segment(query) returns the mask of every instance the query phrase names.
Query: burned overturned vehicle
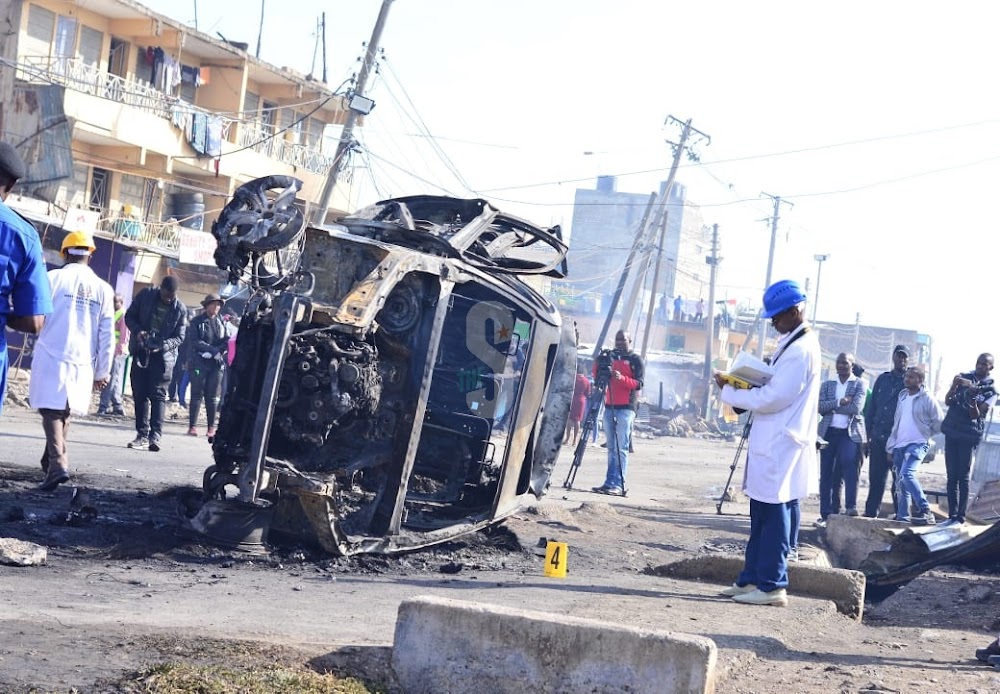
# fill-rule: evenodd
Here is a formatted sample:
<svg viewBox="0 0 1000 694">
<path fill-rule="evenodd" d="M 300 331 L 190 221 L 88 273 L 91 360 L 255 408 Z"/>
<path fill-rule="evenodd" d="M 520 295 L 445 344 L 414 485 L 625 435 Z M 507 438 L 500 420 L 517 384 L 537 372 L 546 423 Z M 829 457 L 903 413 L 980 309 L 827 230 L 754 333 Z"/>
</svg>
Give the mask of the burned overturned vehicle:
<svg viewBox="0 0 1000 694">
<path fill-rule="evenodd" d="M 420 196 L 381 201 L 333 225 L 310 227 L 294 202 L 301 183 L 292 177 L 271 176 L 242 185 L 213 227 L 217 264 L 252 291 L 241 319 L 220 422 L 213 443 L 214 464 L 203 475 L 203 503 L 189 523 L 210 538 L 231 544 L 306 543 L 333 554 L 390 553 L 431 545 L 500 521 L 545 489 L 556 460 L 569 409 L 575 372 L 575 337 L 553 306 L 520 278 L 528 273 L 564 277 L 566 247 L 557 226 L 547 231 L 496 210 L 483 200 Z"/>
</svg>

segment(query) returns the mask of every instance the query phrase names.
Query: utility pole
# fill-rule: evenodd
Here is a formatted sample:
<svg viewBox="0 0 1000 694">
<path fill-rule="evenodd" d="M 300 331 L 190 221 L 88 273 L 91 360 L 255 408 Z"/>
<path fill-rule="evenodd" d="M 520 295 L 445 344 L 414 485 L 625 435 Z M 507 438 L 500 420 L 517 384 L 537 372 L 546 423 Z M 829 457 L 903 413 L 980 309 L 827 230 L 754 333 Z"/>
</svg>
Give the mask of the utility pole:
<svg viewBox="0 0 1000 694">
<path fill-rule="evenodd" d="M 346 159 L 347 153 L 353 145 L 353 131 L 359 113 L 349 106 L 347 116 L 333 161 L 322 191 L 320 201 L 313 215 L 312 222 L 317 225 L 324 224 L 327 211 L 332 200 L 337 179 Z M 357 96 L 363 96 L 367 81 L 377 53 L 379 43 L 390 7 L 394 0 L 383 0 L 371 37 L 367 45 L 364 59 L 353 94 Z M 325 72 L 325 41 L 324 43 L 324 74 Z"/>
<path fill-rule="evenodd" d="M 658 284 L 667 227 L 667 214 L 665 211 L 661 216 L 661 220 L 656 262 L 654 269 L 653 284 L 654 290 Z M 650 333 L 652 332 L 652 322 L 655 311 L 655 298 L 656 296 L 655 291 L 651 294 L 651 298 L 646 318 L 641 351 L 641 359 L 645 364 Z"/>
<path fill-rule="evenodd" d="M 853 348 L 852 353 L 857 361 L 860 329 L 860 311 L 856 315 L 856 320 L 853 341 Z"/>
<path fill-rule="evenodd" d="M 17 44 L 22 18 L 22 7 L 25 3 L 20 0 L 3 3 L 4 9 L 0 10 L 0 59 L 7 61 L 4 69 L 0 70 L 0 132 L 4 133 L 4 140 L 10 140 L 9 125 L 7 118 L 14 103 L 14 78 L 16 70 L 12 67 L 15 63 L 17 58 Z"/>
<path fill-rule="evenodd" d="M 261 12 L 258 39 L 256 48 L 255 57 L 260 58 L 261 47 L 262 39 L 262 35 L 264 23 L 265 7 L 265 0 L 261 0 Z"/>
<path fill-rule="evenodd" d="M 601 332 L 595 345 L 593 356 L 596 360 L 602 348 L 615 315 L 616 310 L 629 275 L 635 255 L 641 246 L 646 233 L 646 226 L 656 201 L 656 194 L 651 192 L 648 203 L 636 232 L 636 236 L 628 255 L 609 307 Z M 622 329 L 628 329 L 626 324 Z"/>
<path fill-rule="evenodd" d="M 327 85 L 327 68 L 326 35 L 325 11 L 321 13 L 321 26 L 322 48 L 322 82 Z"/>
<path fill-rule="evenodd" d="M 830 258 L 830 254 L 815 254 L 814 257 L 818 264 L 816 288 L 813 304 L 812 322 L 815 323 L 817 319 L 818 304 L 820 285 L 822 263 Z"/>
<path fill-rule="evenodd" d="M 681 134 L 678 143 L 667 141 L 673 149 L 673 158 L 668 176 L 660 201 L 660 213 L 663 219 L 664 229 L 662 245 L 665 239 L 667 208 L 670 198 L 681 156 L 686 152 L 690 161 L 698 161 L 699 157 L 692 149 L 693 145 L 688 145 L 689 138 L 695 133 L 699 136 L 699 142 L 703 140 L 710 145 L 711 139 L 709 135 L 691 126 L 692 119 L 683 122 L 670 114 L 664 123 L 682 126 Z M 652 313 L 655 309 L 655 301 L 659 288 L 655 280 L 651 292 L 648 310 Z M 631 313 L 634 307 L 629 305 L 627 314 L 623 314 L 623 324 L 628 324 L 631 319 Z M 649 256 L 644 260 L 648 264 Z M 638 289 L 633 293 L 638 294 Z"/>
<path fill-rule="evenodd" d="M 706 258 L 706 263 L 710 265 L 710 278 L 705 353 L 704 376 L 705 384 L 709 383 L 712 373 L 715 332 L 715 293 L 718 265 L 721 260 L 718 254 L 718 224 L 713 224 L 712 247 L 712 254 Z M 704 403 L 703 414 L 704 419 L 709 420 L 711 396 L 712 388 L 706 388 L 706 399 Z"/>
<path fill-rule="evenodd" d="M 771 219 L 771 231 L 769 251 L 765 283 L 764 288 L 765 291 L 772 283 L 772 274 L 776 242 L 776 235 L 779 217 L 780 206 L 782 202 L 790 206 L 794 206 L 794 204 L 780 198 L 780 196 L 775 196 L 762 192 L 761 195 L 771 198 L 773 202 L 773 213 Z M 763 358 L 766 335 L 767 321 L 761 319 L 759 331 L 759 337 L 757 354 L 758 358 Z"/>
</svg>

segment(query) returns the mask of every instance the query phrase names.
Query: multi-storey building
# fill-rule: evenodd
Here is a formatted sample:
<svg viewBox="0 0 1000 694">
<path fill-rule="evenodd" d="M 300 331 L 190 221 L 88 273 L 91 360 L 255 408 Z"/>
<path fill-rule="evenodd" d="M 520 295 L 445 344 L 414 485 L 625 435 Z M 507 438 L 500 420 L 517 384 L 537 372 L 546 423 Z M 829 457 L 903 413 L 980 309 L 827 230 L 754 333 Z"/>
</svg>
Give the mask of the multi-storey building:
<svg viewBox="0 0 1000 694">
<path fill-rule="evenodd" d="M 552 284 L 552 293 L 568 312 L 583 316 L 605 314 L 623 272 L 640 226 L 648 211 L 647 227 L 655 224 L 660 212 L 656 204 L 650 209 L 650 195 L 616 191 L 616 179 L 611 176 L 600 176 L 595 189 L 578 189 L 576 193 L 568 257 L 569 275 L 566 281 Z M 650 294 L 655 291 L 657 296 L 653 305 L 664 307 L 656 323 L 672 315 L 674 297 L 682 295 L 686 315 L 693 316 L 699 299 L 707 303 L 709 266 L 705 264 L 705 257 L 711 254 L 710 232 L 704 227 L 699 211 L 686 200 L 686 188 L 675 181 L 665 206 L 666 228 L 662 252 L 658 249 L 660 233 L 654 233 L 635 255 L 627 286 L 636 282 L 644 258 L 649 258 L 648 271 L 642 279 L 642 290 L 636 293 L 637 301 L 644 307 L 649 305 Z M 656 289 L 652 287 L 656 260 L 660 258 L 660 270 Z"/>
<path fill-rule="evenodd" d="M 180 275 L 186 302 L 219 288 L 219 276 L 204 248 L 211 223 L 238 185 L 259 176 L 285 174 L 304 180 L 300 197 L 305 205 L 318 202 L 332 159 L 332 148 L 324 147 L 326 127 L 343 123 L 348 112 L 344 96 L 324 84 L 252 57 L 244 44 L 219 40 L 158 14 L 131 0 L 12 0 L 2 12 L 17 31 L 16 42 L 0 41 L 3 70 L 13 73 L 12 93 L 0 93 L 2 138 L 14 145 L 24 157 L 30 171 L 8 203 L 36 221 L 47 248 L 57 248 L 67 225 L 93 226 L 98 238 L 98 262 L 125 296 L 169 272 Z M 346 184 L 333 192 L 332 212 L 353 209 Z"/>
</svg>

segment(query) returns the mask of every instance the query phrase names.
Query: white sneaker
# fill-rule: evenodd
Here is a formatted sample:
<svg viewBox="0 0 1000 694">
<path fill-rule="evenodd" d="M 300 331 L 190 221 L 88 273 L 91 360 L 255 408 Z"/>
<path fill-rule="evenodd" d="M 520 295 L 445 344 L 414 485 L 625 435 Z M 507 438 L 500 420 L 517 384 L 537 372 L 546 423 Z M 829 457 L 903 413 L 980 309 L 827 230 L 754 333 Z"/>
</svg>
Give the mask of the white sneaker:
<svg viewBox="0 0 1000 694">
<path fill-rule="evenodd" d="M 787 593 L 785 589 L 779 589 L 769 592 L 764 592 L 758 589 L 753 590 L 753 591 L 734 596 L 733 600 L 740 603 L 755 605 L 787 606 L 788 602 Z"/>
<path fill-rule="evenodd" d="M 721 591 L 720 595 L 729 597 L 733 597 L 751 592 L 756 590 L 756 586 L 752 584 L 748 584 L 744 586 L 740 586 L 735 583 L 733 585 Z"/>
<path fill-rule="evenodd" d="M 797 549 L 791 549 L 787 556 L 787 562 L 799 562 L 799 554 Z"/>
</svg>

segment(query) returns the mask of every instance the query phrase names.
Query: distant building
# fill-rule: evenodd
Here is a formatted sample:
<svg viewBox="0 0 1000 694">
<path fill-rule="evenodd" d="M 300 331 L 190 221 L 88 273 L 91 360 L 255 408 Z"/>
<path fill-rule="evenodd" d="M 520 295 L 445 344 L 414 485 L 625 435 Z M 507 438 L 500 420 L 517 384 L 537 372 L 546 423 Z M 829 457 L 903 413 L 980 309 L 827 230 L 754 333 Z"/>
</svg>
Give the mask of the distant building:
<svg viewBox="0 0 1000 694">
<path fill-rule="evenodd" d="M 13 0 L 0 11 L 0 18 L 12 25 L 17 39 L 0 42 L 8 72 L 0 82 L 0 112 L 4 140 L 14 144 L 28 165 L 28 175 L 20 181 L 8 203 L 35 222 L 51 261 L 58 261 L 58 248 L 66 226 L 77 225 L 95 233 L 100 257 L 112 262 L 101 273 L 127 297 L 169 273 L 181 276 L 183 299 L 191 304 L 220 286 L 212 258 L 211 224 L 239 185 L 255 177 L 290 174 L 304 181 L 299 202 L 305 207 L 318 201 L 334 155 L 325 144 L 327 127 L 344 124 L 348 111 L 344 96 L 321 82 L 265 62 L 248 53 L 246 44 L 224 41 L 159 14 L 131 0 Z M 348 184 L 338 185 L 333 199 L 334 214 L 352 209 Z M 187 263 L 195 248 L 200 250 L 199 262 Z"/>
<path fill-rule="evenodd" d="M 576 191 L 567 260 L 570 273 L 566 281 L 553 283 L 551 291 L 560 308 L 571 313 L 604 314 L 621 277 L 650 199 L 650 194 L 618 192 L 615 176 L 599 176 L 596 189 L 580 189 Z M 699 209 L 686 201 L 686 187 L 676 181 L 666 205 L 667 225 L 655 305 L 662 301 L 672 316 L 673 299 L 679 294 L 684 298 L 684 314 L 694 317 L 699 298 L 707 308 L 709 267 L 704 258 L 711 253 L 711 232 L 704 227 Z M 641 299 L 643 309 L 648 306 L 657 251 L 658 234 L 636 254 L 626 287 L 626 295 L 637 276 L 641 259 L 648 256 L 651 261 Z M 658 211 L 654 206 L 648 224 L 654 224 Z M 665 182 L 660 185 L 660 195 L 665 187 Z"/>
</svg>

